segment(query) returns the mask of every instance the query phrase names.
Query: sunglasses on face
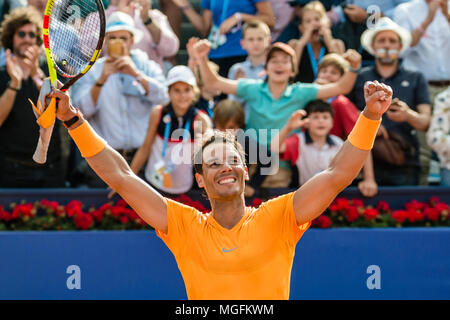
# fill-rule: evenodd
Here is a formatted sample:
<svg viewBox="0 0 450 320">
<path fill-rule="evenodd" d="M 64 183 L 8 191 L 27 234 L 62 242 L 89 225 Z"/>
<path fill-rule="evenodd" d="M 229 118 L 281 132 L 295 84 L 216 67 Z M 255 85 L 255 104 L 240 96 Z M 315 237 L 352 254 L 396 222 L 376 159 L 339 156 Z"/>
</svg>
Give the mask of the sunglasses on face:
<svg viewBox="0 0 450 320">
<path fill-rule="evenodd" d="M 28 36 L 32 39 L 34 39 L 36 37 L 36 33 L 34 32 L 27 32 L 29 33 L 22 31 L 18 31 L 17 34 L 19 38 L 23 39 L 28 33 Z"/>
</svg>

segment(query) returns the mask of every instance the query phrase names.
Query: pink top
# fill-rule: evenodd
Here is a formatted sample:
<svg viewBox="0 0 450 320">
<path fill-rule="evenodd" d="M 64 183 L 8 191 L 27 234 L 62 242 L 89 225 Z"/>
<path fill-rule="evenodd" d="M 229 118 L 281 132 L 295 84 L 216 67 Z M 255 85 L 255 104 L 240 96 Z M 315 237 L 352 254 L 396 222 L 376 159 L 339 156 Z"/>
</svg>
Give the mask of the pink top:
<svg viewBox="0 0 450 320">
<path fill-rule="evenodd" d="M 283 31 L 286 26 L 291 22 L 294 17 L 294 8 L 289 5 L 287 1 L 274 0 L 270 0 L 274 14 L 276 19 L 276 23 L 271 32 L 272 41 L 275 41 L 280 35 Z"/>
<path fill-rule="evenodd" d="M 147 53 L 150 59 L 158 63 L 163 69 L 163 58 L 173 56 L 179 51 L 179 40 L 173 31 L 166 16 L 160 11 L 156 9 L 151 9 L 149 15 L 153 21 L 161 30 L 161 36 L 159 44 L 157 44 L 153 41 L 152 36 L 145 25 L 143 23 L 140 17 L 136 14 L 134 17 L 135 26 L 144 33 L 144 35 L 141 41 L 133 46 L 133 48 L 137 48 L 142 50 Z M 113 12 L 118 11 L 117 7 L 111 4 L 105 12 L 106 18 L 108 18 Z"/>
</svg>

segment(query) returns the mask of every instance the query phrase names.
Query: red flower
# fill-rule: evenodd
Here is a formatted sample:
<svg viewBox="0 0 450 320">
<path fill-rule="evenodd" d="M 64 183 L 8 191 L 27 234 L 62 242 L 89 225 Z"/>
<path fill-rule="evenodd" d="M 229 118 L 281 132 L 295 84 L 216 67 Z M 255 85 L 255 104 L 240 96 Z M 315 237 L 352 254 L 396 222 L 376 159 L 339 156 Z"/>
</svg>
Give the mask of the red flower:
<svg viewBox="0 0 450 320">
<path fill-rule="evenodd" d="M 125 215 L 123 215 L 119 217 L 119 221 L 123 224 L 127 224 L 129 220 L 127 216 Z"/>
<path fill-rule="evenodd" d="M 54 213 L 57 215 L 59 215 L 63 213 L 64 212 L 64 208 L 61 206 L 60 206 L 58 202 L 54 201 L 50 201 L 46 199 L 42 199 L 40 203 L 41 207 L 42 207 L 47 210 L 46 211 L 50 213 Z"/>
<path fill-rule="evenodd" d="M 337 211 L 341 210 L 345 210 L 349 208 L 350 206 L 349 201 L 347 199 L 343 198 L 337 198 L 334 203 L 335 205 L 335 210 Z"/>
<path fill-rule="evenodd" d="M 368 220 L 376 219 L 379 213 L 376 209 L 370 208 L 366 208 L 363 213 L 367 221 Z"/>
<path fill-rule="evenodd" d="M 431 197 L 429 201 L 429 202 L 431 205 L 435 205 L 435 204 L 440 202 L 440 198 L 436 196 L 432 197 Z"/>
<path fill-rule="evenodd" d="M 79 229 L 86 230 L 92 227 L 94 222 L 92 216 L 88 214 L 80 212 L 74 216 L 74 222 L 75 226 Z"/>
<path fill-rule="evenodd" d="M 417 221 L 422 221 L 424 218 L 424 216 L 420 211 L 416 210 L 408 210 L 407 213 L 407 219 L 411 222 L 413 223 Z"/>
<path fill-rule="evenodd" d="M 34 216 L 35 212 L 35 210 L 32 204 L 28 203 L 29 204 L 20 204 L 15 206 L 11 215 L 11 219 L 18 219 L 23 217 L 26 220 L 30 219 L 29 218 Z"/>
<path fill-rule="evenodd" d="M 261 205 L 263 201 L 259 198 L 254 198 L 252 201 L 251 206 L 257 208 Z"/>
<path fill-rule="evenodd" d="M 405 204 L 406 211 L 407 210 L 413 210 L 417 211 L 418 210 L 422 210 L 425 206 L 425 204 L 417 201 L 418 200 L 413 200 L 410 202 Z"/>
<path fill-rule="evenodd" d="M 330 227 L 332 223 L 331 219 L 327 216 L 325 215 L 321 215 L 316 219 L 315 224 L 320 228 L 328 228 Z"/>
<path fill-rule="evenodd" d="M 111 215 L 115 217 L 120 217 L 122 215 L 126 215 L 126 210 L 128 209 L 122 206 L 115 206 L 111 208 Z"/>
<path fill-rule="evenodd" d="M 404 222 L 408 215 L 407 211 L 403 210 L 397 210 L 392 213 L 393 220 L 394 219 L 400 224 Z"/>
<path fill-rule="evenodd" d="M 76 216 L 78 214 L 82 213 L 82 206 L 83 206 L 81 202 L 77 200 L 72 200 L 67 204 L 65 209 L 67 213 L 67 216 L 70 217 Z"/>
<path fill-rule="evenodd" d="M 433 221 L 437 221 L 439 217 L 439 213 L 435 208 L 427 207 L 424 211 L 424 216 L 429 220 Z"/>
<path fill-rule="evenodd" d="M 97 210 L 95 210 L 89 213 L 92 216 L 96 222 L 101 223 L 103 219 L 103 211 L 99 209 Z"/>
<path fill-rule="evenodd" d="M 121 199 L 117 201 L 116 206 L 125 207 L 129 206 L 128 205 L 126 201 L 122 199 Z"/>
<path fill-rule="evenodd" d="M 7 221 L 11 220 L 11 213 L 2 209 L 4 208 L 1 205 L 0 207 L 0 221 L 2 221 L 2 220 L 6 222 L 9 222 Z"/>
<path fill-rule="evenodd" d="M 380 211 L 388 211 L 390 210 L 389 205 L 387 202 L 383 201 L 379 201 L 379 202 L 376 207 L 377 210 Z"/>
<path fill-rule="evenodd" d="M 353 206 L 358 207 L 364 207 L 364 204 L 362 200 L 360 199 L 352 199 L 351 201 L 353 205 Z"/>
<path fill-rule="evenodd" d="M 447 203 L 440 202 L 435 204 L 434 208 L 443 218 L 447 218 L 449 217 L 450 209 L 449 205 L 445 204 Z"/>
<path fill-rule="evenodd" d="M 358 219 L 359 215 L 358 210 L 356 207 L 350 207 L 346 210 L 345 211 L 345 218 L 346 218 L 348 222 L 352 222 Z"/>
</svg>

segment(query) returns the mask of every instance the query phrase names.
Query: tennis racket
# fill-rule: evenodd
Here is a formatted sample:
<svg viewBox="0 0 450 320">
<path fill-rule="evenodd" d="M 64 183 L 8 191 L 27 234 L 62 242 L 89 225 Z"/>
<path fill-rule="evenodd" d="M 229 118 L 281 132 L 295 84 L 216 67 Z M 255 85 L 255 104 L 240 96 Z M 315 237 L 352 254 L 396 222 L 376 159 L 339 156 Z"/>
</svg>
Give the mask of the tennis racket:
<svg viewBox="0 0 450 320">
<path fill-rule="evenodd" d="M 59 90 L 65 91 L 84 75 L 86 74 L 99 57 L 103 43 L 105 34 L 105 13 L 103 4 L 101 0 L 48 0 L 44 14 L 43 27 L 43 40 L 48 67 L 51 82 L 54 88 L 58 88 L 58 84 L 57 73 L 61 76 L 64 83 Z M 57 106 L 57 101 L 53 98 L 45 110 L 51 117 L 52 121 L 42 121 L 45 123 L 38 123 L 44 128 L 48 127 L 53 124 Z M 37 163 L 45 163 L 48 145 L 38 143 L 37 149 L 33 158 Z"/>
</svg>

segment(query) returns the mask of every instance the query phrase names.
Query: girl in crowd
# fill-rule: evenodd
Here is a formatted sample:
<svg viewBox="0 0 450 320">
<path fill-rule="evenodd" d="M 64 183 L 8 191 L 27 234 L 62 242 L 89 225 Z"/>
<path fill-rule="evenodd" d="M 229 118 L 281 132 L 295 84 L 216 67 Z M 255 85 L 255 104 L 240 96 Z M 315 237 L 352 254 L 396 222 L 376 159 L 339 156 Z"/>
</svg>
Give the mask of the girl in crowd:
<svg viewBox="0 0 450 320">
<path fill-rule="evenodd" d="M 137 152 L 132 161 L 131 170 L 137 174 L 147 161 L 145 172 L 145 178 L 155 189 L 171 194 L 179 194 L 187 192 L 193 186 L 193 169 L 191 157 L 193 150 L 195 133 L 202 133 L 212 128 L 211 120 L 206 114 L 194 106 L 198 93 L 195 77 L 191 70 L 185 66 L 176 66 L 169 71 L 167 78 L 168 91 L 170 102 L 166 105 L 153 108 L 151 115 L 146 137 L 144 142 Z M 194 133 L 194 124 L 196 129 Z"/>
<path fill-rule="evenodd" d="M 299 39 L 291 40 L 289 43 L 294 49 L 298 58 L 298 72 L 293 80 L 302 82 L 311 83 L 316 79 L 318 70 L 318 65 L 321 61 L 324 55 L 328 53 L 334 53 L 343 54 L 345 50 L 345 46 L 343 41 L 333 38 L 330 28 L 330 22 L 326 14 L 324 6 L 318 1 L 312 1 L 301 10 L 300 17 L 299 29 L 302 35 Z"/>
</svg>

